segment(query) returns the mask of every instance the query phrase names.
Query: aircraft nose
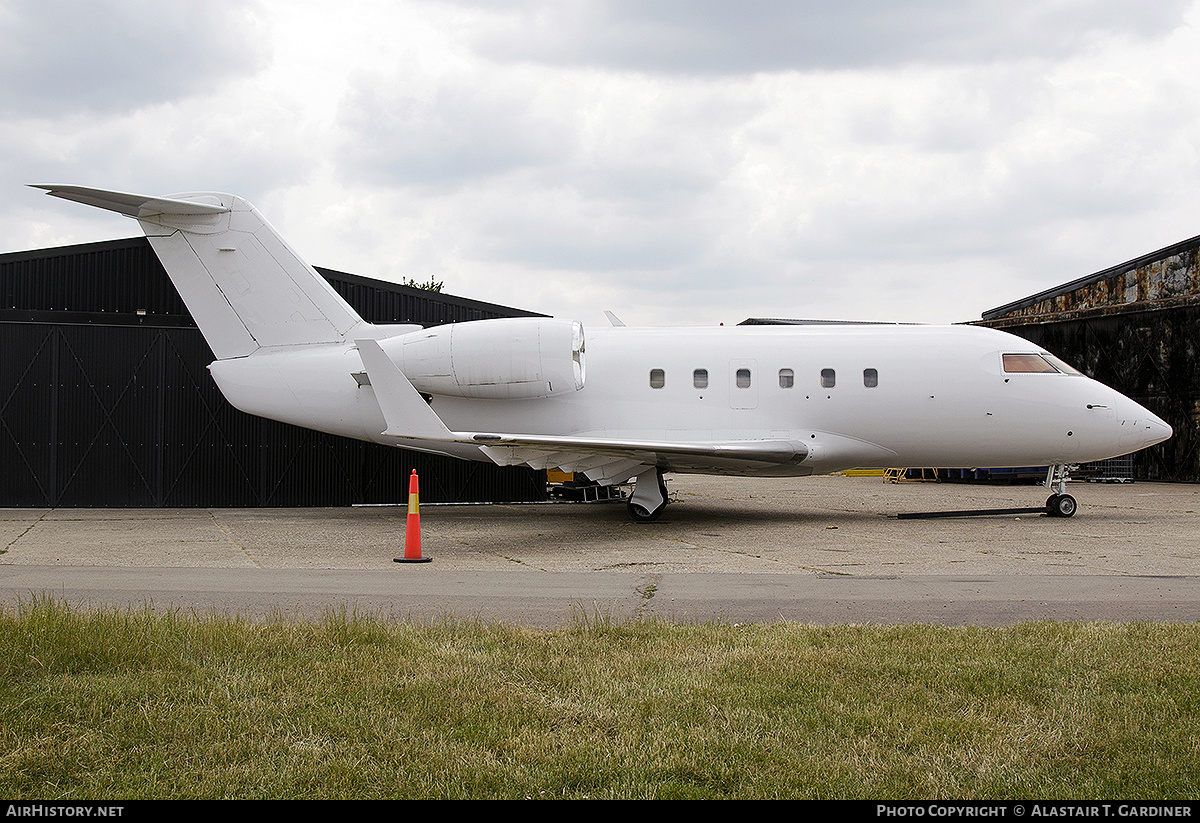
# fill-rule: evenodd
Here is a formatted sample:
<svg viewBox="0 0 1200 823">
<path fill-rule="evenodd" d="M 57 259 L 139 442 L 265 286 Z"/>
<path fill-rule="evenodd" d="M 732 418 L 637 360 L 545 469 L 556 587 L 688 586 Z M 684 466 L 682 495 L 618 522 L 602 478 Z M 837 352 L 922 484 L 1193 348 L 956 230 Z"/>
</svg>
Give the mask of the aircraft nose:
<svg viewBox="0 0 1200 823">
<path fill-rule="evenodd" d="M 1122 439 L 1129 438 L 1135 449 L 1142 449 L 1165 441 L 1173 435 L 1173 429 L 1169 424 L 1147 409 L 1133 401 L 1127 401 L 1124 405 L 1122 417 L 1122 427 L 1127 430 Z"/>
<path fill-rule="evenodd" d="M 1147 411 L 1146 426 L 1146 445 L 1148 446 L 1163 442 L 1170 438 L 1173 434 L 1173 428 L 1167 423 L 1157 416 Z"/>
</svg>

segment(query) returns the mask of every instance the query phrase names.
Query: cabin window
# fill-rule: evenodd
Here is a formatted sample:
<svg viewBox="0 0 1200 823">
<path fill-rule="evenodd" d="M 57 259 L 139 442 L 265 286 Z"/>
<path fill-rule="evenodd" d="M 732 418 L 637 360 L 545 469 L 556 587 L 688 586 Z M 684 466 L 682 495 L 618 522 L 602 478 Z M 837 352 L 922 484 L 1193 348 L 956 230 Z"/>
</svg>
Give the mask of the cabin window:
<svg viewBox="0 0 1200 823">
<path fill-rule="evenodd" d="M 736 383 L 737 387 L 742 389 L 749 388 L 751 384 L 751 373 L 749 369 L 745 368 L 739 368 L 736 372 Z"/>
<path fill-rule="evenodd" d="M 824 388 L 834 388 L 836 381 L 835 369 L 826 368 L 821 370 L 821 386 Z"/>
<path fill-rule="evenodd" d="M 1009 373 L 1058 373 L 1056 367 L 1039 354 L 1002 354 L 1004 372 Z"/>
<path fill-rule="evenodd" d="M 652 369 L 650 372 L 650 387 L 656 389 L 660 389 L 664 387 L 665 383 L 665 372 L 661 369 Z"/>
<path fill-rule="evenodd" d="M 793 369 L 785 368 L 779 370 L 779 386 L 786 389 L 794 387 L 794 374 Z"/>
<path fill-rule="evenodd" d="M 863 378 L 864 386 L 868 388 L 873 388 L 878 386 L 878 374 L 876 369 L 872 368 L 868 368 L 863 370 Z"/>
<path fill-rule="evenodd" d="M 708 373 L 706 369 L 696 369 L 693 373 L 693 384 L 696 389 L 706 389 L 708 386 Z"/>
</svg>

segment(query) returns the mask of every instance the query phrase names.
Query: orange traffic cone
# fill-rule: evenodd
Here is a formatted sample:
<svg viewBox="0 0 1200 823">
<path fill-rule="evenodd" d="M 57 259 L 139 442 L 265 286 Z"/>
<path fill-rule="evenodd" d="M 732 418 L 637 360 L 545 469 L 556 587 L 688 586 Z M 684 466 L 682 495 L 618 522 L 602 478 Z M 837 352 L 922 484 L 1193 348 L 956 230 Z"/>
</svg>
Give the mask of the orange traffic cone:
<svg viewBox="0 0 1200 823">
<path fill-rule="evenodd" d="M 421 548 L 419 507 L 418 476 L 415 468 L 410 477 L 405 543 L 405 553 L 403 558 L 394 558 L 394 562 L 403 562 L 410 563 L 429 562 L 431 558 L 421 556 Z"/>
</svg>

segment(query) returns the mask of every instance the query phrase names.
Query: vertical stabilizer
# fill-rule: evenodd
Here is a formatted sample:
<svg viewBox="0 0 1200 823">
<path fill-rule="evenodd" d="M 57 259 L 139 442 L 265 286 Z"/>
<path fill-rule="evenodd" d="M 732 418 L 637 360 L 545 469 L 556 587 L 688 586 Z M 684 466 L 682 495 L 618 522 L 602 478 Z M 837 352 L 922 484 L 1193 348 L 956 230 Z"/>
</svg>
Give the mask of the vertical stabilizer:
<svg viewBox="0 0 1200 823">
<path fill-rule="evenodd" d="M 245 199 L 219 193 L 191 193 L 157 197 L 72 186 L 37 185 L 52 195 L 113 211 L 136 218 L 218 360 L 246 356 L 262 348 L 345 341 L 348 332 L 363 321 L 314 269 L 301 259 Z"/>
</svg>

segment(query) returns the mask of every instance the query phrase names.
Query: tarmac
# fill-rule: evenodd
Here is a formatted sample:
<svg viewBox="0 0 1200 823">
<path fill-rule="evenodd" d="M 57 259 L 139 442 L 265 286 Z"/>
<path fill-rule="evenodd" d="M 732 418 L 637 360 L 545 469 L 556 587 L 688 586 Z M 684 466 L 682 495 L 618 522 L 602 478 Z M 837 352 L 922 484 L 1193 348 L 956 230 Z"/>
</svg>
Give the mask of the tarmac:
<svg viewBox="0 0 1200 823">
<path fill-rule="evenodd" d="M 149 608 L 203 614 L 235 614 L 248 619 L 316 619 L 341 612 L 409 620 L 474 619 L 554 628 L 582 621 L 652 618 L 679 621 L 1006 625 L 1032 620 L 1200 621 L 1200 485 L 1155 483 L 1071 483 L 1080 511 L 1070 519 L 1035 513 L 904 519 L 901 514 L 1041 507 L 1048 493 L 1040 486 L 886 481 L 878 476 L 838 476 L 786 479 L 680 476 L 667 477 L 671 501 L 660 520 L 647 525 L 630 522 L 623 503 L 556 503 L 513 505 L 422 505 L 420 513 L 423 563 L 402 563 L 407 505 L 296 509 L 0 509 L 0 609 L 49 597 L 77 607 Z"/>
</svg>

